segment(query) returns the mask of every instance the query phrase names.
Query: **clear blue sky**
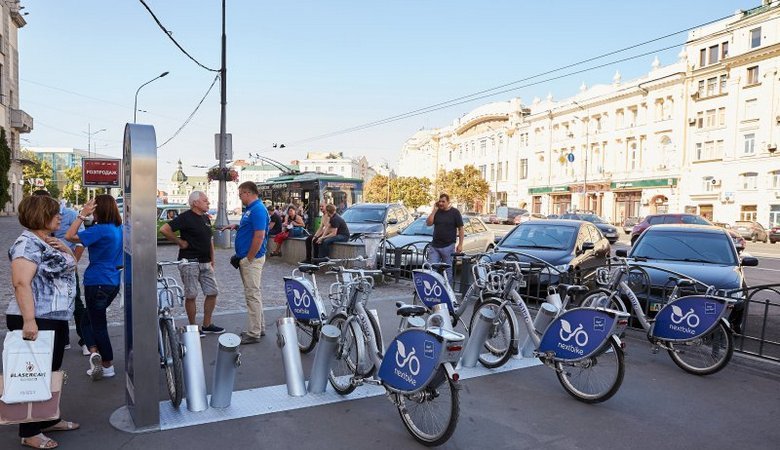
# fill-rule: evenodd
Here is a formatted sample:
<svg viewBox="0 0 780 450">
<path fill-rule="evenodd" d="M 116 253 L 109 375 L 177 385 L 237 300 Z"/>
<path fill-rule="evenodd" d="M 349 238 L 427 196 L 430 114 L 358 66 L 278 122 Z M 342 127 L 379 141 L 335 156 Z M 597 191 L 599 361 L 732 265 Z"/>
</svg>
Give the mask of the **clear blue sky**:
<svg viewBox="0 0 780 450">
<path fill-rule="evenodd" d="M 307 151 L 342 151 L 349 155 L 365 154 L 372 163 L 385 159 L 395 166 L 402 143 L 418 129 L 445 126 L 480 104 L 517 97 L 530 104 L 534 97 L 564 98 L 575 94 L 583 81 L 588 84 L 609 83 L 616 69 L 628 80 L 648 73 L 653 55 L 349 134 L 294 145 L 298 141 L 399 114 L 512 81 L 716 19 L 760 4 L 760 0 L 611 1 L 438 1 L 412 0 L 369 2 L 332 0 L 279 2 L 248 0 L 227 0 L 228 72 L 228 132 L 233 133 L 234 159 L 256 152 L 284 161 L 303 157 Z M 21 107 L 35 118 L 35 130 L 24 137 L 23 145 L 87 148 L 87 127 L 107 130 L 93 136 L 94 151 L 119 157 L 124 124 L 132 120 L 134 94 L 138 86 L 166 70 L 171 74 L 143 88 L 139 96 L 139 122 L 155 125 L 158 145 L 170 137 L 186 119 L 210 85 L 214 74 L 195 65 L 168 40 L 138 0 L 24 0 L 27 24 L 19 33 Z M 207 67 L 220 68 L 220 0 L 147 0 L 148 5 L 184 48 Z M 191 123 L 172 141 L 160 149 L 158 178 L 168 178 L 180 157 L 189 173 L 198 171 L 189 166 L 214 164 L 214 134 L 219 131 L 219 86 L 218 82 Z M 662 65 L 673 63 L 687 35 L 683 34 L 600 61 L 605 62 L 678 44 L 674 49 L 657 53 Z M 283 153 L 270 147 L 275 142 L 289 145 Z"/>
</svg>

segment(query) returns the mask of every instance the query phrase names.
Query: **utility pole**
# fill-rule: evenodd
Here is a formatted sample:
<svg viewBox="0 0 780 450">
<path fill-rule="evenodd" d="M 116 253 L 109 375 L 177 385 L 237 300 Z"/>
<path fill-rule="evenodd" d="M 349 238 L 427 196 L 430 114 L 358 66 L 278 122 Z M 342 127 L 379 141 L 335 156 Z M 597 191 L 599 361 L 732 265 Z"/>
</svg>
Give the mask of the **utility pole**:
<svg viewBox="0 0 780 450">
<path fill-rule="evenodd" d="M 586 113 L 586 120 L 580 119 L 581 122 L 585 128 L 586 140 L 584 155 L 584 162 L 583 195 L 582 210 L 589 210 L 587 203 L 588 203 L 587 183 L 588 169 L 588 162 L 589 140 L 589 119 L 587 110 L 574 100 L 572 101 L 578 108 Z"/>
<path fill-rule="evenodd" d="M 221 59 L 220 80 L 221 98 L 219 152 L 219 163 L 220 173 L 224 172 L 226 165 L 226 102 L 226 38 L 225 15 L 225 6 L 226 0 L 222 0 L 222 25 L 221 48 Z M 224 177 L 220 177 L 218 189 L 218 206 L 216 222 L 217 229 L 225 227 L 229 224 L 227 216 L 227 208 L 226 191 L 227 183 Z M 214 243 L 219 247 L 226 248 L 230 246 L 230 231 L 225 231 L 218 235 Z"/>
</svg>

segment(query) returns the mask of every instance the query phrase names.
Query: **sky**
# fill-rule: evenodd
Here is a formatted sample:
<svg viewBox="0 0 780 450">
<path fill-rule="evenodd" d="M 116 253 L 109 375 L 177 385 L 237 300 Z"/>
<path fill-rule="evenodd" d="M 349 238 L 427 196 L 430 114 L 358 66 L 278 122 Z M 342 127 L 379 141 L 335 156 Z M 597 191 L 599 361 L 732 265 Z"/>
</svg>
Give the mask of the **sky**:
<svg viewBox="0 0 780 450">
<path fill-rule="evenodd" d="M 547 1 L 437 1 L 425 0 L 363 1 L 327 0 L 307 1 L 227 0 L 227 131 L 232 134 L 234 159 L 245 159 L 253 153 L 287 162 L 304 158 L 308 151 L 340 151 L 349 156 L 365 155 L 372 164 L 386 162 L 395 168 L 402 144 L 418 130 L 443 127 L 482 104 L 518 97 L 526 104 L 550 94 L 560 100 L 576 94 L 582 82 L 589 85 L 610 83 L 617 70 L 626 81 L 647 74 L 656 55 L 663 66 L 675 62 L 688 33 L 683 33 L 583 65 L 532 80 L 542 82 L 485 98 L 349 133 L 337 132 L 488 89 L 693 27 L 759 5 L 761 0 Z M 199 174 L 215 163 L 214 134 L 219 132 L 220 108 L 219 81 L 215 84 L 191 121 L 170 141 L 207 92 L 217 73 L 202 68 L 185 56 L 163 32 L 139 0 L 22 0 L 27 25 L 19 30 L 19 91 L 21 108 L 34 118 L 34 131 L 22 136 L 22 146 L 88 148 L 101 154 L 120 157 L 125 123 L 132 122 L 134 97 L 139 86 L 166 71 L 170 74 L 143 87 L 138 94 L 138 122 L 154 125 L 158 142 L 158 180 L 169 180 L 180 158 L 186 174 Z M 180 45 L 206 68 L 220 69 L 221 0 L 145 0 L 147 4 Z M 568 76 L 571 72 L 603 64 L 602 68 Z M 628 62 L 616 60 L 647 53 Z"/>
</svg>

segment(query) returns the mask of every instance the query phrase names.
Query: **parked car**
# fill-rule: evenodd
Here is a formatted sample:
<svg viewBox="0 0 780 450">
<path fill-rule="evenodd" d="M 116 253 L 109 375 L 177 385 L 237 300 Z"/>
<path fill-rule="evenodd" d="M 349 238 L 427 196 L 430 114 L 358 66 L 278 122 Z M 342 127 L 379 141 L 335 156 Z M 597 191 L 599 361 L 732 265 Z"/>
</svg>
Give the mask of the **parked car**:
<svg viewBox="0 0 780 450">
<path fill-rule="evenodd" d="M 163 225 L 176 217 L 183 212 L 189 210 L 189 206 L 181 204 L 167 204 L 163 205 L 157 205 L 157 242 L 167 242 L 167 239 L 159 231 L 162 226 Z M 176 232 L 177 236 L 178 232 Z"/>
<path fill-rule="evenodd" d="M 759 265 L 756 258 L 747 256 L 740 258 L 727 231 L 711 225 L 658 225 L 648 228 L 638 239 L 627 256 L 640 261 L 645 264 L 688 276 L 721 290 L 737 290 L 746 286 L 743 267 Z M 663 270 L 646 269 L 650 285 L 643 288 L 647 294 L 636 292 L 646 311 L 656 313 L 666 301 L 665 295 L 670 291 L 670 273 Z M 744 305 L 738 303 L 734 308 L 730 319 L 734 325 L 739 321 Z M 625 256 L 626 250 L 618 250 L 618 256 Z M 742 300 L 742 294 L 733 294 L 735 298 Z"/>
<path fill-rule="evenodd" d="M 531 220 L 541 220 L 547 218 L 543 214 L 535 213 L 530 213 L 526 213 L 521 215 L 515 215 L 513 223 L 516 225 Z"/>
<path fill-rule="evenodd" d="M 629 217 L 624 220 L 623 225 L 623 230 L 626 235 L 630 235 L 632 230 L 634 226 L 638 224 L 642 219 L 638 217 Z"/>
<path fill-rule="evenodd" d="M 360 203 L 351 206 L 344 211 L 341 215 L 352 234 L 365 233 L 382 233 L 386 226 L 386 236 L 395 236 L 400 231 L 412 223 L 413 219 L 406 209 L 402 205 L 390 203 Z"/>
<path fill-rule="evenodd" d="M 769 240 L 767 231 L 760 223 L 753 221 L 737 221 L 734 226 L 733 229 L 744 238 L 756 242 L 760 241 L 765 243 Z"/>
<path fill-rule="evenodd" d="M 501 220 L 494 214 L 484 214 L 478 217 L 485 223 L 488 224 L 500 224 Z"/>
<path fill-rule="evenodd" d="M 515 224 L 514 220 L 516 216 L 521 215 L 526 215 L 529 213 L 528 210 L 521 208 L 515 208 L 503 206 L 497 208 L 496 215 L 498 217 L 499 223 L 510 225 Z"/>
<path fill-rule="evenodd" d="M 776 243 L 776 242 L 780 241 L 780 226 L 776 225 L 769 230 L 769 239 L 772 244 Z"/>
<path fill-rule="evenodd" d="M 713 225 L 723 228 L 728 232 L 731 237 L 738 252 L 741 253 L 745 248 L 746 244 L 746 240 L 729 225 L 729 224 L 721 222 L 713 222 Z"/>
<path fill-rule="evenodd" d="M 631 245 L 633 245 L 641 234 L 649 227 L 653 225 L 666 224 L 681 224 L 704 225 L 712 225 L 708 220 L 696 214 L 678 213 L 671 213 L 669 214 L 658 214 L 648 215 L 633 228 L 631 232 Z"/>
<path fill-rule="evenodd" d="M 583 220 L 594 224 L 610 242 L 610 244 L 614 244 L 618 239 L 618 229 L 597 215 L 592 213 L 568 213 L 560 216 L 560 219 L 579 220 Z"/>
<path fill-rule="evenodd" d="M 611 247 L 609 242 L 595 224 L 585 221 L 557 219 L 549 220 L 542 221 L 530 221 L 522 223 L 509 232 L 499 243 L 495 250 L 493 260 L 499 260 L 505 257 L 511 251 L 526 253 L 540 259 L 553 266 L 560 272 L 587 270 L 605 264 L 610 256 Z M 549 284 L 557 281 L 557 273 L 549 279 Z"/>
<path fill-rule="evenodd" d="M 421 217 L 410 224 L 395 236 L 388 238 L 386 249 L 386 265 L 411 266 L 421 266 L 424 261 L 426 248 L 432 240 L 433 232 L 433 226 L 426 226 L 426 217 Z M 492 250 L 495 245 L 493 232 L 489 230 L 481 219 L 475 216 L 463 216 L 464 226 L 464 234 L 463 253 L 478 253 Z M 396 261 L 394 249 L 409 249 L 412 253 L 404 254 L 399 254 L 400 261 Z"/>
</svg>

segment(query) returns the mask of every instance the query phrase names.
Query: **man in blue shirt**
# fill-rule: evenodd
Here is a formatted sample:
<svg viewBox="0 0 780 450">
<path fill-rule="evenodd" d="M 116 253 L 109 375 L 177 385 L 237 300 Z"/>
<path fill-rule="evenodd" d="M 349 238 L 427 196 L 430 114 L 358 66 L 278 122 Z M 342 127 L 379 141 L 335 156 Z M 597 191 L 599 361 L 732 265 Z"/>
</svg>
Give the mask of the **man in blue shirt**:
<svg viewBox="0 0 780 450">
<path fill-rule="evenodd" d="M 265 324 L 264 320 L 261 287 L 262 271 L 265 260 L 267 241 L 267 232 L 269 225 L 269 216 L 266 207 L 259 199 L 259 192 L 256 184 L 250 180 L 240 184 L 238 188 L 239 196 L 242 203 L 246 208 L 238 226 L 234 224 L 225 228 L 238 230 L 235 241 L 236 256 L 240 258 L 239 269 L 244 289 L 248 313 L 248 327 L 246 331 L 241 333 L 241 344 L 252 344 L 260 341 L 261 336 L 265 336 Z"/>
</svg>

